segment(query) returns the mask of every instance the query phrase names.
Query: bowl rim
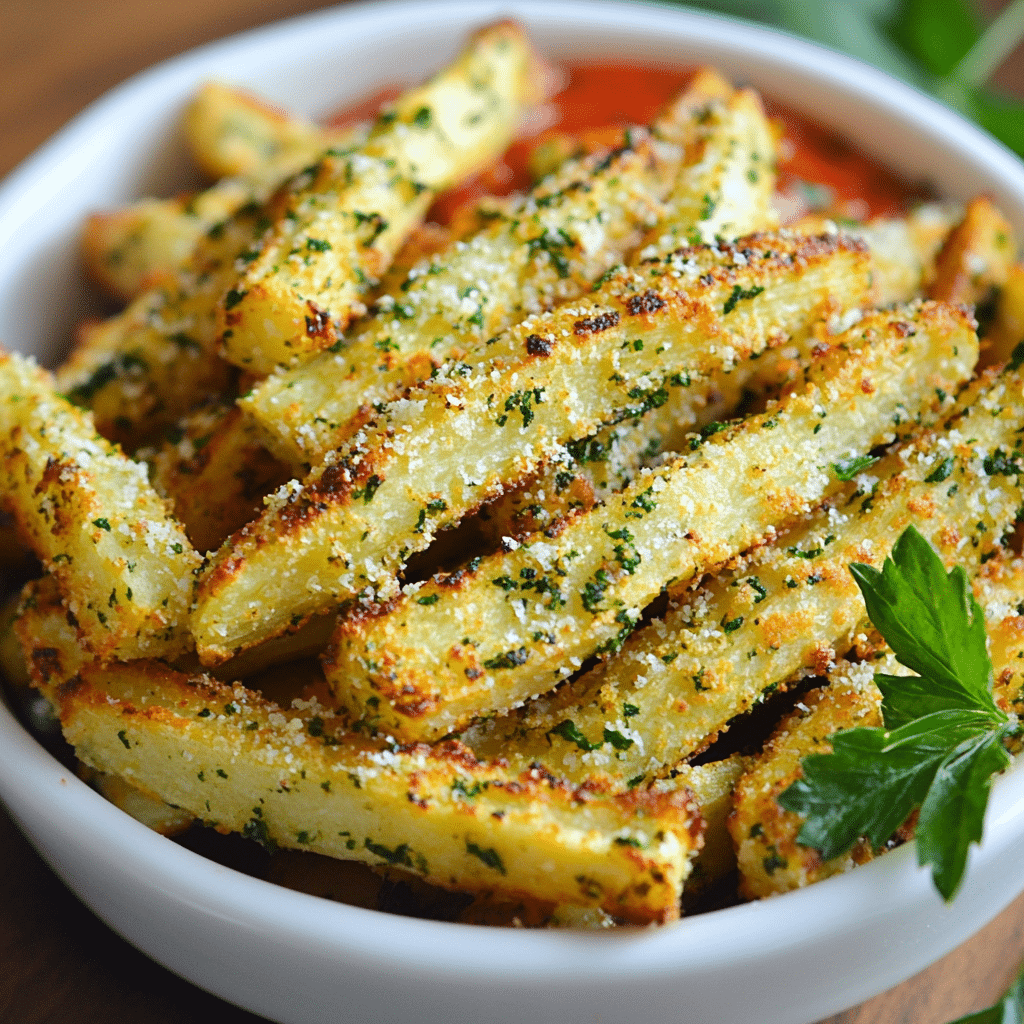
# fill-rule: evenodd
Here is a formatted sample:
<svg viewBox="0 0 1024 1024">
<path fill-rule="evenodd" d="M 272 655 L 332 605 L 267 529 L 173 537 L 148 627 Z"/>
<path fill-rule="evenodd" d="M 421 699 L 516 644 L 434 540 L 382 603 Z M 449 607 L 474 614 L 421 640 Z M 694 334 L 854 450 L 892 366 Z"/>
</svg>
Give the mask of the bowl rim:
<svg viewBox="0 0 1024 1024">
<path fill-rule="evenodd" d="M 886 982 L 905 977 L 952 948 L 968 934 L 957 926 L 957 903 L 945 907 L 932 889 L 929 872 L 916 866 L 910 845 L 853 871 L 781 897 L 716 911 L 655 930 L 624 929 L 607 933 L 502 929 L 413 919 L 326 901 L 227 869 L 148 830 L 110 804 L 65 769 L 25 732 L 6 707 L 0 707 L 0 795 L 60 874 L 67 869 L 40 838 L 37 802 L 45 792 L 73 850 L 93 854 L 109 846 L 111 835 L 123 834 L 132 856 L 131 873 L 178 894 L 176 898 L 213 913 L 302 937 L 312 916 L 317 919 L 318 941 L 357 963 L 393 959 L 417 971 L 458 984 L 573 985 L 607 979 L 609 971 L 630 972 L 634 979 L 676 974 L 689 957 L 745 964 L 763 956 L 766 930 L 776 948 L 800 949 L 836 939 L 835 915 L 843 918 L 847 934 L 872 928 L 891 912 L 893 900 L 927 922 L 942 922 L 950 941 L 931 945 Z M 197 69 L 208 70 L 229 55 L 265 46 L 282 32 L 315 33 L 342 23 L 355 33 L 370 24 L 408 26 L 447 15 L 453 23 L 468 17 L 480 22 L 505 13 L 541 25 L 594 17 L 609 30 L 640 26 L 647 32 L 666 28 L 676 35 L 700 36 L 740 56 L 770 41 L 772 63 L 789 70 L 798 81 L 817 76 L 847 96 L 885 112 L 903 105 L 902 118 L 913 116 L 922 131 L 970 148 L 970 158 L 1018 197 L 1017 225 L 1024 230 L 1024 165 L 1002 145 L 926 95 L 854 59 L 790 35 L 745 22 L 661 5 L 595 0 L 516 0 L 498 5 L 482 0 L 371 0 L 310 13 L 204 45 L 133 76 L 90 105 L 0 183 L 0 239 L 15 232 L 24 218 L 17 209 L 42 188 L 63 180 L 61 168 L 86 138 L 138 102 L 138 94 L 187 80 L 194 84 Z M 1019 871 L 1007 891 L 988 893 L 1017 835 L 1024 833 L 1024 773 L 1018 764 L 994 784 L 982 846 L 973 848 L 961 900 L 971 893 L 986 893 L 987 921 L 1024 887 Z M 475 951 L 472 959 L 452 956 L 453 943 L 463 941 Z M 827 899 L 832 910 L 829 918 L 814 917 L 816 904 Z M 862 997 L 880 989 L 870 983 L 857 990 Z"/>
</svg>

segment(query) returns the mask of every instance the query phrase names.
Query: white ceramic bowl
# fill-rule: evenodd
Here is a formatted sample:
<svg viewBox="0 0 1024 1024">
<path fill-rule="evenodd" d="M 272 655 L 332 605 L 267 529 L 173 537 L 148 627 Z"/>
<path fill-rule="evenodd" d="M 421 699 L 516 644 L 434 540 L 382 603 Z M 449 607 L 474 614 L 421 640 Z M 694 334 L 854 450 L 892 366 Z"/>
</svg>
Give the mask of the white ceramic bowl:
<svg viewBox="0 0 1024 1024">
<path fill-rule="evenodd" d="M 994 786 L 984 844 L 973 852 L 965 885 L 952 905 L 943 905 L 909 847 L 807 890 L 686 920 L 670 927 L 597 934 L 490 929 L 408 919 L 337 904 L 285 890 L 216 865 L 143 828 L 70 775 L 0 707 L 0 796 L 54 870 L 111 926 L 170 969 L 232 1002 L 287 1024 L 432 1021 L 465 1022 L 666 1022 L 807 1024 L 885 990 L 946 953 L 997 914 L 1024 886 L 1024 770 L 1012 770 Z M 147 193 L 169 193 L 187 184 L 187 161 L 174 125 L 195 84 L 212 76 L 238 81 L 296 111 L 320 115 L 384 82 L 417 80 L 452 55 L 469 29 L 508 14 L 524 22 L 541 48 L 553 57 L 616 57 L 683 66 L 706 62 L 842 132 L 864 151 L 955 199 L 986 191 L 1002 206 L 1024 238 L 1024 166 L 992 140 L 920 94 L 859 63 L 787 36 L 741 24 L 642 4 L 469 0 L 446 3 L 413 1 L 362 4 L 314 14 L 201 48 L 134 78 L 91 106 L 0 186 L 0 336 L 7 345 L 52 359 L 65 345 L 72 322 L 89 307 L 74 250 L 83 215 Z"/>
</svg>

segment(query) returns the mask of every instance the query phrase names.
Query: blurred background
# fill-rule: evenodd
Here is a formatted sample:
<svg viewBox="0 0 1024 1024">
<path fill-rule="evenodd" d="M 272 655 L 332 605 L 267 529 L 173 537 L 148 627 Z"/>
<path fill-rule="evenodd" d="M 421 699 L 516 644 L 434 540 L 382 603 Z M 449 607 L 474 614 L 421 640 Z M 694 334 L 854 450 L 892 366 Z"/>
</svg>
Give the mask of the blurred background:
<svg viewBox="0 0 1024 1024">
<path fill-rule="evenodd" d="M 0 178 L 7 173 L 71 117 L 106 91 L 142 69 L 206 41 L 331 5 L 307 0 L 181 0 L 164 4 L 135 0 L 0 0 Z M 213 1017 L 222 1024 L 245 1024 L 258 1020 L 193 988 L 141 956 L 84 909 L 43 864 L 0 809 L 0 1007 L 0 1020 L 28 1024 L 106 1024 L 114 1019 L 140 1024 L 180 1024 Z M 999 32 L 987 38 L 980 59 L 963 60 L 983 30 L 1008 5 L 991 0 L 974 6 L 963 0 L 718 0 L 691 4 L 698 10 L 718 11 L 776 25 L 855 55 L 944 98 L 989 126 L 1021 153 L 1024 145 L 1024 48 L 1015 42 L 1024 27 L 1024 0 L 1011 5 Z M 939 1024 L 992 1003 L 1011 980 L 1024 954 L 1024 897 L 973 940 L 934 967 L 884 996 L 832 1019 L 828 1024 Z"/>
<path fill-rule="evenodd" d="M 307 0 L 179 0 L 170 4 L 131 0 L 90 0 L 86 4 L 61 0 L 0 0 L 0 176 L 5 174 L 84 106 L 137 71 L 208 40 L 331 5 Z M 799 0 L 695 0 L 689 5 L 699 10 L 716 11 L 772 24 L 843 50 L 929 90 L 970 48 L 980 26 L 1008 5 L 1000 0 L 834 0 L 816 3 Z M 991 83 L 1009 95 L 1024 99 L 1024 47 L 1017 45 L 999 62 Z M 1024 151 L 1024 108 L 1016 107 L 1000 118 Z M 992 117 L 991 103 L 974 112 Z M 953 88 L 952 99 L 966 99 Z M 1024 17 L 1021 3 L 1016 4 L 1018 16 Z"/>
</svg>

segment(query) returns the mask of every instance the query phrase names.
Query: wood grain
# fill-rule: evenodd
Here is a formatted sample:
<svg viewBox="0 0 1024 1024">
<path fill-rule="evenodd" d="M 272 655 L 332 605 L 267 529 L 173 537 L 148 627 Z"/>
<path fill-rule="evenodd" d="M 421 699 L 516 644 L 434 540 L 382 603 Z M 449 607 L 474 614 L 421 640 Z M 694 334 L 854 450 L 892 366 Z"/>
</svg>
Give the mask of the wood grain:
<svg viewBox="0 0 1024 1024">
<path fill-rule="evenodd" d="M 77 4 L 64 0 L 0 0 L 0 176 L 6 173 L 80 109 L 120 81 L 158 61 L 208 40 L 327 5 L 296 0 L 185 0 L 165 4 L 136 0 L 96 0 Z M 182 1024 L 213 1018 L 224 1024 L 256 1022 L 259 1018 L 223 1003 L 159 967 L 122 940 L 85 909 L 43 863 L 0 810 L 0 1020 L 29 1024 L 105 1024 L 113 1020 L 129 1020 L 136 1024 Z M 992 1003 L 1011 980 L 1024 956 L 1024 895 L 979 934 L 937 964 L 884 995 L 829 1019 L 827 1024 L 939 1024 Z M 999 82 L 1024 97 L 1024 52 L 1018 51 L 1001 69 Z"/>
</svg>

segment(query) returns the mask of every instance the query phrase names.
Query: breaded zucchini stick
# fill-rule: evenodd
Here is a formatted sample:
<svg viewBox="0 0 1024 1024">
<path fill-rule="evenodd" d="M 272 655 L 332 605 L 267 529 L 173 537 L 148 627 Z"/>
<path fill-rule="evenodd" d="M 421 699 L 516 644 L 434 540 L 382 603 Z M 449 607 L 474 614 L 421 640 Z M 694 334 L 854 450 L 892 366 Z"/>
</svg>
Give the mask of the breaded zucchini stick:
<svg viewBox="0 0 1024 1024">
<path fill-rule="evenodd" d="M 480 764 L 461 744 L 388 748 L 340 731 L 329 712 L 310 702 L 284 710 L 239 686 L 183 676 L 151 661 L 101 668 L 89 664 L 52 694 L 67 738 L 82 761 L 102 771 L 117 773 L 131 784 L 222 829 L 236 830 L 269 846 L 292 847 L 372 864 L 398 866 L 442 887 L 603 907 L 614 916 L 639 924 L 678 917 L 678 902 L 691 855 L 700 844 L 701 821 L 689 794 L 644 792 L 607 796 L 566 786 L 540 772 L 513 777 L 497 766 Z"/>
<path fill-rule="evenodd" d="M 963 218 L 963 210 L 953 203 L 924 203 L 903 218 L 877 218 L 861 224 L 843 224 L 840 228 L 828 217 L 818 214 L 807 215 L 789 226 L 794 231 L 811 234 L 840 230 L 864 241 L 872 252 L 873 272 L 873 305 L 884 307 L 909 301 L 920 296 L 934 280 L 936 258 L 951 231 Z"/>
<path fill-rule="evenodd" d="M 218 334 L 226 359 L 259 375 L 301 361 L 336 342 L 361 301 L 368 283 L 381 275 L 412 228 L 421 220 L 436 193 L 489 163 L 510 144 L 525 109 L 540 99 L 539 62 L 522 30 L 508 21 L 480 31 L 456 62 L 420 88 L 406 93 L 380 115 L 366 143 L 350 154 L 328 154 L 294 183 L 291 193 L 272 205 L 275 224 L 218 308 Z"/>
<path fill-rule="evenodd" d="M 736 856 L 726 822 L 733 808 L 733 788 L 748 766 L 749 758 L 739 755 L 732 755 L 725 759 L 697 766 L 681 764 L 669 784 L 674 787 L 685 787 L 693 796 L 704 821 L 703 845 L 694 860 L 685 884 L 688 891 L 702 888 L 723 877 L 736 868 Z M 661 788 L 666 783 L 659 783 L 656 788 Z"/>
<path fill-rule="evenodd" d="M 875 670 L 893 675 L 908 674 L 891 654 L 885 660 L 859 663 L 841 662 L 830 675 L 830 683 L 803 696 L 795 711 L 782 721 L 760 755 L 734 787 L 734 808 L 727 823 L 734 842 L 741 875 L 740 893 L 748 898 L 757 898 L 794 889 L 848 869 L 851 865 L 872 859 L 873 853 L 862 841 L 845 856 L 824 863 L 818 851 L 800 845 L 795 841 L 803 821 L 798 815 L 781 809 L 775 797 L 801 775 L 800 760 L 809 753 L 827 753 L 832 749 L 828 738 L 841 729 L 882 726 L 881 695 L 872 681 Z"/>
<path fill-rule="evenodd" d="M 1005 282 L 1000 289 L 995 303 L 995 315 L 990 325 L 985 339 L 991 347 L 985 353 L 985 358 L 995 363 L 1020 360 L 1024 354 L 1024 338 L 1024 264 L 1018 262 L 1010 269 Z"/>
<path fill-rule="evenodd" d="M 804 696 L 796 710 L 780 724 L 763 752 L 735 784 L 734 809 L 727 823 L 736 847 L 741 876 L 741 892 L 748 897 L 763 897 L 802 887 L 873 858 L 874 852 L 863 841 L 847 855 L 824 862 L 817 850 L 800 845 L 796 840 L 803 818 L 778 806 L 776 797 L 801 775 L 801 759 L 809 754 L 831 752 L 830 737 L 843 728 L 882 726 L 881 696 L 872 679 L 876 671 L 894 675 L 909 674 L 885 647 L 886 656 L 880 661 L 870 659 L 857 665 L 842 661 L 830 675 L 829 684 Z M 1015 611 L 1024 590 L 1024 569 L 1019 562 L 1005 566 L 992 562 L 974 583 L 975 594 L 986 613 L 991 655 L 997 683 L 993 694 L 1006 711 L 1018 711 L 1021 705 L 1022 661 L 1024 654 L 1024 618 Z M 909 838 L 912 829 L 904 829 L 899 838 Z"/>
<path fill-rule="evenodd" d="M 567 514 L 606 499 L 660 454 L 677 450 L 685 444 L 685 433 L 731 417 L 740 401 L 763 397 L 798 372 L 809 359 L 813 337 L 756 361 L 745 361 L 727 371 L 693 383 L 689 389 L 671 392 L 665 406 L 647 412 L 640 421 L 615 425 L 569 447 L 570 460 L 547 467 L 527 485 L 503 495 L 480 513 L 482 529 L 496 546 L 506 535 L 518 540 L 530 532 L 549 528 Z M 871 251 L 872 305 L 887 306 L 918 298 L 925 284 L 934 277 L 934 259 L 947 233 L 960 217 L 955 208 L 940 204 L 925 204 L 904 219 L 880 219 L 842 231 L 866 243 Z M 822 216 L 802 218 L 791 229 L 803 233 L 836 232 L 835 224 Z"/>
<path fill-rule="evenodd" d="M 962 220 L 949 234 L 936 258 L 935 276 L 928 289 L 929 298 L 980 305 L 988 301 L 996 288 L 1004 283 L 1017 254 L 1016 242 L 1012 226 L 999 209 L 984 195 L 970 201 Z"/>
<path fill-rule="evenodd" d="M 590 435 L 601 423 L 636 417 L 666 401 L 668 393 L 774 343 L 806 333 L 829 311 L 857 304 L 867 292 L 867 259 L 862 247 L 837 238 L 802 239 L 781 235 L 751 236 L 732 245 L 686 248 L 666 259 L 618 272 L 592 296 L 529 319 L 383 408 L 376 420 L 305 480 L 283 487 L 261 518 L 232 537 L 212 559 L 201 580 L 191 624 L 201 655 L 210 665 L 357 594 L 390 596 L 396 590 L 395 575 L 411 552 L 425 548 L 438 528 L 451 523 L 562 452 L 566 442 Z"/>
<path fill-rule="evenodd" d="M 456 351 L 470 350 L 523 318 L 590 291 L 593 282 L 640 242 L 640 231 L 656 218 L 662 196 L 678 164 L 679 152 L 665 158 L 644 132 L 636 132 L 629 147 L 605 157 L 593 158 L 567 169 L 554 189 L 533 197 L 524 205 L 505 205 L 482 232 L 414 268 L 398 293 L 378 300 L 376 313 L 352 337 L 297 368 L 272 375 L 240 400 L 241 407 L 264 429 L 269 447 L 297 468 L 315 463 L 356 429 L 360 410 L 397 397 L 405 386 L 427 377 Z"/>
<path fill-rule="evenodd" d="M 293 465 L 312 464 L 343 440 L 359 410 L 396 397 L 403 387 L 426 377 L 455 352 L 469 349 L 528 316 L 586 293 L 601 276 L 635 249 L 655 220 L 663 224 L 667 252 L 675 247 L 675 229 L 695 232 L 699 242 L 703 225 L 723 226 L 723 216 L 739 235 L 771 226 L 768 208 L 774 178 L 769 169 L 754 181 L 736 172 L 756 163 L 770 169 L 774 154 L 771 133 L 757 97 L 743 91 L 726 102 L 708 99 L 698 86 L 684 93 L 691 105 L 677 104 L 671 109 L 679 124 L 664 116 L 654 126 L 654 140 L 638 128 L 621 150 L 572 161 L 536 188 L 525 205 L 495 209 L 492 222 L 481 232 L 415 269 L 396 294 L 378 302 L 378 313 L 336 352 L 326 352 L 297 369 L 271 376 L 240 403 L 262 426 L 272 449 Z M 690 159 L 704 158 L 693 167 L 683 168 L 684 148 L 658 139 L 691 133 Z M 724 197 L 712 206 L 709 193 Z"/>
<path fill-rule="evenodd" d="M 352 152 L 329 153 L 321 162 L 290 181 L 265 208 L 245 206 L 201 238 L 187 265 L 171 280 L 137 298 L 123 313 L 90 332 L 89 339 L 58 372 L 59 389 L 95 411 L 98 427 L 105 435 L 137 444 L 144 432 L 154 434 L 196 406 L 229 390 L 237 373 L 217 355 L 217 338 L 242 309 L 235 309 L 248 285 L 239 286 L 239 275 L 264 265 L 274 247 L 288 236 L 299 247 L 292 256 L 287 248 L 280 258 L 303 280 L 309 277 L 347 297 L 345 308 L 302 305 L 295 328 L 316 349 L 336 341 L 335 319 L 341 324 L 362 307 L 359 299 L 427 209 L 432 186 L 421 191 L 403 174 L 394 174 L 383 165 L 394 159 L 404 167 L 433 155 L 435 173 L 443 166 L 456 177 L 480 160 L 500 154 L 533 94 L 528 78 L 533 65 L 532 52 L 519 31 L 502 24 L 477 35 L 457 62 L 421 89 L 406 94 L 394 108 L 407 119 L 382 114 L 368 143 Z M 430 125 L 442 123 L 420 115 L 431 103 L 465 113 L 490 100 L 496 101 L 475 124 L 465 129 L 478 143 L 471 156 L 452 150 Z M 320 213 L 344 213 L 335 201 L 349 192 L 363 204 L 343 216 L 320 219 Z M 383 180 L 363 171 L 363 165 L 389 171 Z M 383 230 L 387 214 L 396 203 L 402 209 Z M 251 302 L 271 292 L 254 284 Z M 349 173 L 354 180 L 348 192 L 338 190 Z M 345 243 L 335 237 L 338 222 L 345 226 Z M 257 368 L 244 353 L 240 360 L 250 370 Z M 348 260 L 335 274 L 329 265 Z M 284 344 L 271 331 L 271 344 Z M 487 85 L 476 90 L 476 75 Z"/>
<path fill-rule="evenodd" d="M 146 198 L 113 212 L 90 215 L 84 224 L 81 245 L 84 263 L 91 276 L 113 296 L 127 302 L 164 275 L 172 274 L 185 263 L 201 236 L 248 203 L 265 202 L 277 187 L 329 148 L 345 149 L 362 141 L 359 129 L 327 130 L 266 105 L 246 92 L 218 83 L 207 83 L 192 101 L 185 115 L 186 134 L 200 164 L 221 180 L 201 192 L 168 199 Z"/>
<path fill-rule="evenodd" d="M 143 797 L 167 802 L 209 824 L 241 832 L 266 844 L 403 869 L 441 886 L 510 898 L 531 897 L 598 907 L 634 924 L 675 919 L 682 885 L 701 840 L 703 823 L 693 796 L 682 784 L 673 791 L 615 795 L 568 786 L 542 771 L 510 774 L 500 766 L 483 764 L 459 744 L 397 748 L 343 733 L 333 714 L 311 698 L 282 708 L 240 685 L 183 675 L 155 662 L 142 661 L 100 669 L 80 647 L 49 579 L 28 584 L 13 626 L 33 685 L 58 709 L 66 736 L 83 762 L 120 780 Z M 713 806 L 721 785 L 698 773 L 697 783 Z"/>
<path fill-rule="evenodd" d="M 343 620 L 324 661 L 329 681 L 343 706 L 366 725 L 406 739 L 441 736 L 465 727 L 475 717 L 505 710 L 550 689 L 595 653 L 617 651 L 635 626 L 643 609 L 664 587 L 680 583 L 769 538 L 824 498 L 836 485 L 831 464 L 840 464 L 896 437 L 893 427 L 911 421 L 935 399 L 935 388 L 950 390 L 969 376 L 978 352 L 971 317 L 958 307 L 930 303 L 914 309 L 872 314 L 837 339 L 808 372 L 806 384 L 767 412 L 694 438 L 693 450 L 660 469 L 644 473 L 611 502 L 569 520 L 555 537 L 536 535 L 512 550 L 491 556 L 465 571 L 409 588 L 384 607 L 363 609 Z"/>
<path fill-rule="evenodd" d="M 199 87 L 183 113 L 182 128 L 193 158 L 212 179 L 228 178 L 253 174 L 295 152 L 312 152 L 325 149 L 338 134 L 338 130 L 325 129 L 311 121 L 290 114 L 242 88 L 217 81 L 208 81 Z"/>
<path fill-rule="evenodd" d="M 132 448 L 158 435 L 192 409 L 232 391 L 238 372 L 219 357 L 215 350 L 214 304 L 236 278 L 235 261 L 270 224 L 259 207 L 243 207 L 233 216 L 201 237 L 186 265 L 170 278 L 141 293 L 122 313 L 87 329 L 69 359 L 56 370 L 57 388 L 78 405 L 92 410 L 99 432 Z"/>
<path fill-rule="evenodd" d="M 513 766 L 537 761 L 564 778 L 579 779 L 597 770 L 634 784 L 662 774 L 715 739 L 728 723 L 774 690 L 806 674 L 820 674 L 851 648 L 857 635 L 870 629 L 862 597 L 847 567 L 853 560 L 879 566 L 910 522 L 938 549 L 946 562 L 976 567 L 991 556 L 1024 501 L 1024 490 L 1008 454 L 1024 447 L 1024 378 L 1011 372 L 972 391 L 968 409 L 858 476 L 858 493 L 840 507 L 827 509 L 694 593 L 678 593 L 669 613 L 632 634 L 620 652 L 560 689 L 556 694 L 507 717 L 491 719 L 462 736 L 480 757 L 506 756 Z"/>
<path fill-rule="evenodd" d="M 85 643 L 99 659 L 175 654 L 187 645 L 186 616 L 191 599 L 192 575 L 200 560 L 186 536 L 148 480 L 145 466 L 131 461 L 118 448 L 97 435 L 90 417 L 53 391 L 50 376 L 19 355 L 0 353 L 0 485 L 21 532 L 48 570 L 59 582 L 68 615 L 72 616 Z"/>
<path fill-rule="evenodd" d="M 750 89 L 739 90 L 725 99 L 704 99 L 702 92 L 710 90 L 701 77 L 669 111 L 677 118 L 686 108 L 699 124 L 719 127 L 697 133 L 696 143 L 688 146 L 693 155 L 667 200 L 665 215 L 649 236 L 642 257 L 660 256 L 686 245 L 732 239 L 756 229 L 777 228 L 778 220 L 770 206 L 775 184 L 776 145 L 772 130 L 765 116 L 760 97 Z M 673 122 L 667 118 L 662 134 L 671 138 Z"/>
<path fill-rule="evenodd" d="M 253 427 L 245 422 L 240 410 L 233 406 L 214 406 L 197 410 L 169 431 L 165 442 L 155 450 L 138 452 L 150 463 L 152 481 L 159 492 L 169 499 L 193 545 L 200 553 L 216 549 L 226 537 L 257 516 L 262 509 L 262 497 L 288 480 L 289 472 L 262 447 Z"/>
</svg>

